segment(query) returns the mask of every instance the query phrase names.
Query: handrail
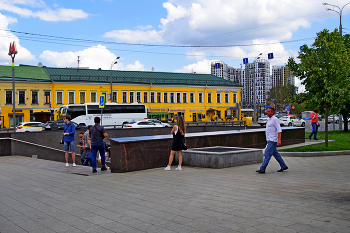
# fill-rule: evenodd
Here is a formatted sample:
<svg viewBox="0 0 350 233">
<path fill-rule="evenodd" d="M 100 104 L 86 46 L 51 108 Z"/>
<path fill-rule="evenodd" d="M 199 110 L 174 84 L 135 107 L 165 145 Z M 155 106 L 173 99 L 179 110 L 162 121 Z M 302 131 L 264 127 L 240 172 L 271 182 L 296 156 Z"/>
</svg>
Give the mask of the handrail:
<svg viewBox="0 0 350 233">
<path fill-rule="evenodd" d="M 29 142 L 14 138 L 6 137 L 2 138 L 0 138 L 0 140 L 6 140 L 4 139 L 8 140 L 8 139 L 24 143 L 40 147 L 48 149 L 55 150 L 60 152 L 64 152 L 66 151 L 55 148 L 50 147 L 38 144 Z M 75 155 L 81 155 L 79 154 L 75 153 L 77 154 Z"/>
</svg>

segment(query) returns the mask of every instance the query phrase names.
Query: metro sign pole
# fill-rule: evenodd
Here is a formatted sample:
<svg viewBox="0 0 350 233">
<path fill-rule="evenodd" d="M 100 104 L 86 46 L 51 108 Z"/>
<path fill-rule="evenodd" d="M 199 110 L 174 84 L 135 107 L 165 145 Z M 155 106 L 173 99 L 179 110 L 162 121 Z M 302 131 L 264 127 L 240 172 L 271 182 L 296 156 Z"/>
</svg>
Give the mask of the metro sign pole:
<svg viewBox="0 0 350 233">
<path fill-rule="evenodd" d="M 11 56 L 12 60 L 12 93 L 13 111 L 13 126 L 15 132 L 16 122 L 16 117 L 15 100 L 15 78 L 14 61 L 15 55 L 18 53 L 15 42 L 13 41 L 11 44 L 10 42 L 9 51 L 8 55 Z"/>
</svg>

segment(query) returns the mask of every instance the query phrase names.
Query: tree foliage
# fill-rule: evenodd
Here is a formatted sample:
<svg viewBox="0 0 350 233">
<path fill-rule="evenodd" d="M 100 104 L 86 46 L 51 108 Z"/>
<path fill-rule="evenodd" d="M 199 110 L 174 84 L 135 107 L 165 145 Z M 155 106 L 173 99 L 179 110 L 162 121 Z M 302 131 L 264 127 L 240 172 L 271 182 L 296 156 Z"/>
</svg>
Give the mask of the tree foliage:
<svg viewBox="0 0 350 233">
<path fill-rule="evenodd" d="M 290 100 L 292 97 L 297 95 L 296 92 L 297 88 L 294 85 L 288 84 L 285 86 L 280 86 L 274 87 L 269 90 L 268 95 L 269 97 L 267 101 L 269 105 L 274 105 L 276 110 L 276 111 L 280 111 L 284 109 L 285 107 L 290 105 L 291 101 Z"/>
<path fill-rule="evenodd" d="M 350 71 L 349 67 L 350 63 L 349 50 L 350 41 L 348 35 L 343 38 L 339 35 L 337 28 L 332 33 L 326 29 L 316 34 L 317 36 L 314 42 L 311 46 L 303 45 L 302 50 L 297 58 L 301 61 L 297 63 L 293 57 L 289 58 L 287 67 L 288 66 L 295 76 L 299 77 L 304 85 L 307 92 L 303 94 L 302 98 L 314 103 L 321 107 L 325 106 L 326 122 L 326 146 L 328 146 L 328 128 L 327 124 L 328 110 L 332 110 L 334 112 L 339 112 L 343 109 L 345 109 L 350 100 L 350 88 L 349 90 L 350 79 L 349 75 Z"/>
</svg>

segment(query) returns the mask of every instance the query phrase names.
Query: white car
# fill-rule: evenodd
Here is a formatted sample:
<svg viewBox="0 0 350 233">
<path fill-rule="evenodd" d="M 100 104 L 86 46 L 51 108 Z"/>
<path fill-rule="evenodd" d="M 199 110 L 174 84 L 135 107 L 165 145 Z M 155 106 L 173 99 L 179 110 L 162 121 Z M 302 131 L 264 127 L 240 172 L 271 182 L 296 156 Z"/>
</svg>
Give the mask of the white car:
<svg viewBox="0 0 350 233">
<path fill-rule="evenodd" d="M 339 124 L 339 117 L 336 115 L 332 115 L 328 116 L 328 124 L 335 122 L 337 124 Z"/>
<path fill-rule="evenodd" d="M 164 123 L 156 119 L 148 119 L 145 121 L 150 121 L 157 125 L 162 125 L 162 127 L 171 127 L 171 125 L 167 123 Z"/>
<path fill-rule="evenodd" d="M 128 128 L 139 128 L 156 127 L 163 127 L 162 125 L 153 123 L 153 122 L 145 120 L 141 121 L 133 121 L 126 124 L 123 124 L 123 127 Z"/>
<path fill-rule="evenodd" d="M 41 122 L 20 122 L 16 127 L 16 132 L 28 132 L 43 131 L 44 129 L 44 124 Z"/>
<path fill-rule="evenodd" d="M 302 119 L 296 116 L 284 116 L 279 119 L 281 127 L 282 126 L 298 126 L 305 127 L 305 121 Z"/>
<path fill-rule="evenodd" d="M 265 126 L 269 118 L 268 116 L 264 116 L 258 119 L 258 124 L 262 125 L 260 126 Z"/>
</svg>

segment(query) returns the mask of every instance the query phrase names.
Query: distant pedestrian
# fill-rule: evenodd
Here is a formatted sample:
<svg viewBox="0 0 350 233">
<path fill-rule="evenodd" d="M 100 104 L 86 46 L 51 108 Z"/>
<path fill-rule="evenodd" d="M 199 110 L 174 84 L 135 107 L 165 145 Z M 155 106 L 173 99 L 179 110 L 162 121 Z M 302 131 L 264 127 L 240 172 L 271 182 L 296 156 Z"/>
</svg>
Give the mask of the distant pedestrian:
<svg viewBox="0 0 350 233">
<path fill-rule="evenodd" d="M 96 160 L 97 152 L 98 150 L 101 156 L 101 171 L 106 171 L 107 169 L 105 166 L 105 146 L 103 140 L 104 138 L 108 136 L 108 135 L 105 131 L 104 126 L 103 128 L 100 124 L 100 118 L 95 116 L 94 121 L 95 125 L 91 127 L 89 132 L 89 136 L 91 140 L 92 162 L 91 160 L 92 168 L 92 172 L 95 173 L 97 172 L 96 165 Z"/>
<path fill-rule="evenodd" d="M 85 160 L 85 154 L 91 150 L 91 140 L 89 136 L 89 130 L 91 127 L 91 125 L 89 125 L 87 131 L 84 132 L 83 137 L 83 149 L 84 149 L 82 154 L 81 155 L 81 160 L 83 164 Z"/>
<path fill-rule="evenodd" d="M 320 140 L 317 138 L 318 126 L 319 128 L 318 119 L 318 115 L 319 109 L 315 108 L 317 109 L 314 109 L 313 113 L 310 114 L 312 130 L 311 134 L 308 136 L 311 141 L 311 138 L 313 134 L 314 136 L 314 140 Z"/>
<path fill-rule="evenodd" d="M 69 166 L 68 159 L 69 155 L 69 151 L 71 151 L 72 156 L 73 166 L 74 168 L 76 166 L 75 161 L 75 143 L 74 139 L 75 131 L 75 125 L 70 121 L 71 119 L 70 115 L 65 115 L 63 119 L 65 123 L 64 126 L 64 131 L 63 135 L 64 147 L 65 154 L 66 166 L 67 168 Z"/>
<path fill-rule="evenodd" d="M 176 151 L 179 157 L 179 164 L 177 168 L 174 170 L 178 170 L 180 171 L 183 169 L 181 168 L 182 162 L 182 152 L 184 145 L 184 138 L 186 130 L 185 123 L 184 125 L 184 120 L 182 116 L 178 116 L 177 119 L 177 125 L 174 126 L 171 132 L 172 135 L 173 133 L 173 141 L 171 149 L 170 157 L 169 158 L 169 162 L 167 166 L 164 170 L 169 171 L 171 170 L 171 167 L 170 167 L 172 163 L 174 158 L 175 153 Z"/>
<path fill-rule="evenodd" d="M 274 108 L 270 107 L 267 111 L 267 115 L 269 118 L 266 125 L 266 135 L 267 145 L 264 152 L 264 160 L 259 170 L 255 171 L 261 174 L 265 173 L 266 168 L 272 156 L 274 156 L 281 168 L 281 169 L 276 172 L 283 172 L 283 171 L 288 169 L 288 168 L 281 156 L 278 152 L 277 150 L 277 146 L 281 145 L 281 134 L 282 132 L 280 124 L 278 118 L 274 116 L 275 110 Z"/>
</svg>

